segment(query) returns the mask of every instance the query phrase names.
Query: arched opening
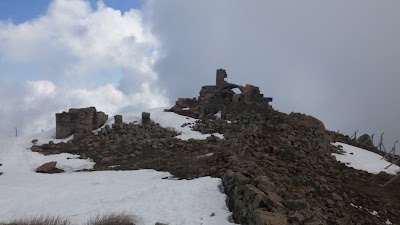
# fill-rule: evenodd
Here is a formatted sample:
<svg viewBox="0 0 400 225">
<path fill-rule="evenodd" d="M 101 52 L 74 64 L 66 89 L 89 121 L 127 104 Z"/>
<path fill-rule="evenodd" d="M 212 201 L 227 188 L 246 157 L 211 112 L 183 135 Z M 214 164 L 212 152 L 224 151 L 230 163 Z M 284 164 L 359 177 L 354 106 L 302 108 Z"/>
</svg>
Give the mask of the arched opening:
<svg viewBox="0 0 400 225">
<path fill-rule="evenodd" d="M 243 92 L 238 88 L 233 88 L 230 90 L 236 94 L 240 94 Z"/>
<path fill-rule="evenodd" d="M 245 89 L 241 86 L 233 84 L 230 84 L 226 86 L 221 90 L 221 97 L 225 99 L 229 102 L 232 102 L 237 101 L 238 97 L 238 95 L 243 95 L 243 90 Z M 243 99 L 240 100 L 243 101 Z M 234 97 L 235 96 L 237 97 Z"/>
</svg>

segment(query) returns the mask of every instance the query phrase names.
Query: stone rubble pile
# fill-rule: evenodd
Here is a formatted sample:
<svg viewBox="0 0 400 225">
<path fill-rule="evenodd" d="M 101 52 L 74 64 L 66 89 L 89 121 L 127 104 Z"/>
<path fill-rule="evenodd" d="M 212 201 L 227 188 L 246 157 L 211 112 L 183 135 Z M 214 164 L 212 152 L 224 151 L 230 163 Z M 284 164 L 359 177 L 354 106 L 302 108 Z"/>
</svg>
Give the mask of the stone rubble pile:
<svg viewBox="0 0 400 225">
<path fill-rule="evenodd" d="M 387 202 L 376 190 L 386 194 L 390 191 L 377 185 L 394 176 L 383 173 L 377 176 L 350 168 L 336 160 L 331 154 L 340 150 L 329 143 L 346 140 L 347 144 L 352 141 L 326 130 L 322 122 L 310 116 L 298 113 L 285 114 L 273 110 L 267 120 L 254 113 L 243 112 L 235 117 L 231 121 L 203 119 L 194 124 L 183 124 L 203 133 L 223 133 L 225 138 L 221 140 L 217 137 L 211 136 L 205 140 L 193 140 L 183 141 L 173 137 L 177 135 L 175 131 L 165 129 L 152 122 L 145 125 L 134 123 L 124 123 L 121 116 L 115 117 L 115 122 L 111 127 L 107 125 L 96 134 L 88 133 L 78 139 L 71 140 L 66 143 L 38 145 L 33 145 L 31 150 L 47 154 L 54 154 L 65 152 L 81 155 L 81 158 L 92 158 L 96 163 L 95 170 L 114 169 L 130 169 L 149 168 L 170 172 L 179 178 L 190 179 L 203 176 L 221 177 L 224 190 L 228 197 L 227 202 L 235 221 L 244 225 L 285 224 L 306 225 L 329 224 L 382 224 L 387 218 L 394 222 L 399 221 L 400 202 L 395 200 Z M 374 209 L 379 213 L 379 217 L 371 214 Z M 400 184 L 395 182 L 392 188 L 397 189 Z M 363 206 L 362 210 L 353 206 Z"/>
</svg>

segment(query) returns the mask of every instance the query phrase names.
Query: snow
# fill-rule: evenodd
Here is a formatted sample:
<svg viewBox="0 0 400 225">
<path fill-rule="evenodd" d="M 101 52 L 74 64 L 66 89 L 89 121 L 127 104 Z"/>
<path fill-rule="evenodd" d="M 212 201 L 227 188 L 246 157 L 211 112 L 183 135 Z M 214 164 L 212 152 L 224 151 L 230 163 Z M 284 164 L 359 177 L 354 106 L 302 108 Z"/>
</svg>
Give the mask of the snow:
<svg viewBox="0 0 400 225">
<path fill-rule="evenodd" d="M 216 118 L 219 118 L 220 120 L 221 116 L 221 111 L 219 111 L 215 114 Z"/>
<path fill-rule="evenodd" d="M 355 205 L 354 203 L 350 203 L 351 206 L 357 209 L 361 210 L 365 210 L 370 213 L 370 214 L 374 216 L 379 217 L 379 213 L 375 210 L 371 211 L 367 209 L 362 207 L 362 206 Z M 389 219 L 386 219 L 385 224 L 392 224 Z"/>
<path fill-rule="evenodd" d="M 154 225 L 157 221 L 171 225 L 190 224 L 218 225 L 231 224 L 228 219 L 232 216 L 225 203 L 226 195 L 220 192 L 221 179 L 206 177 L 193 180 L 179 180 L 173 179 L 170 173 L 151 170 L 117 171 L 73 172 L 79 170 L 92 168 L 94 164 L 91 160 L 78 159 L 77 155 L 63 153 L 56 155 L 45 156 L 30 150 L 32 139 L 38 139 L 38 144 L 48 143 L 50 140 L 55 142 L 66 141 L 70 139 L 60 140 L 53 139 L 54 130 L 26 137 L 0 138 L 0 163 L 3 164 L 0 169 L 4 174 L 0 176 L 0 221 L 6 221 L 16 218 L 24 218 L 32 216 L 49 215 L 59 216 L 70 219 L 73 224 L 84 224 L 89 218 L 103 213 L 120 212 L 131 213 L 137 216 L 139 225 Z M 207 136 L 191 130 L 187 127 L 179 127 L 184 123 L 193 122 L 195 120 L 171 113 L 156 111 L 151 111 L 151 118 L 162 126 L 181 131 L 180 138 L 184 140 L 191 138 L 205 139 Z M 33 172 L 37 167 L 49 161 L 57 161 L 57 167 L 68 172 L 57 174 L 41 174 Z M 125 122 L 140 121 L 140 114 L 124 117 Z M 109 124 L 114 121 L 110 119 L 107 123 Z"/>
<path fill-rule="evenodd" d="M 224 138 L 223 134 L 216 133 L 212 134 L 203 134 L 197 131 L 192 130 L 189 126 L 182 127 L 183 124 L 188 123 L 194 123 L 198 120 L 193 118 L 179 115 L 175 113 L 171 112 L 163 112 L 164 108 L 158 108 L 156 109 L 152 109 L 145 111 L 151 113 L 150 119 L 155 122 L 160 124 L 160 126 L 177 131 L 178 133 L 181 132 L 181 134 L 175 137 L 184 140 L 192 139 L 203 140 L 212 135 L 213 135 L 222 139 Z M 141 112 L 136 112 L 132 113 L 128 113 L 123 117 L 123 121 L 127 123 L 137 121 L 141 121 Z M 113 121 L 109 121 L 110 125 Z"/>
<path fill-rule="evenodd" d="M 370 173 L 377 174 L 383 171 L 389 174 L 396 174 L 400 171 L 400 167 L 396 165 L 391 165 L 388 169 L 384 169 L 391 163 L 381 158 L 382 156 L 367 150 L 356 147 L 346 144 L 340 142 L 336 142 L 331 145 L 337 146 L 339 145 L 343 146 L 344 155 L 333 153 L 337 160 L 344 163 L 350 167 L 360 170 L 366 171 Z"/>
<path fill-rule="evenodd" d="M 2 149 L 0 149 L 0 160 L 3 165 L 0 169 L 0 171 L 6 174 L 15 174 L 24 173 L 27 171 L 34 172 L 36 168 L 47 162 L 56 161 L 57 163 L 56 167 L 63 170 L 67 172 L 71 172 L 86 169 L 92 169 L 95 163 L 89 159 L 85 160 L 81 159 L 78 159 L 79 155 L 75 155 L 67 153 L 63 153 L 55 155 L 51 155 L 45 156 L 39 153 L 30 151 L 30 147 L 33 145 L 31 143 L 32 137 L 22 138 L 13 137 L 13 138 L 0 139 L 0 146 L 2 146 Z M 51 137 L 45 137 L 43 133 L 37 134 L 44 140 L 52 140 Z M 55 142 L 58 140 L 54 140 Z"/>
</svg>

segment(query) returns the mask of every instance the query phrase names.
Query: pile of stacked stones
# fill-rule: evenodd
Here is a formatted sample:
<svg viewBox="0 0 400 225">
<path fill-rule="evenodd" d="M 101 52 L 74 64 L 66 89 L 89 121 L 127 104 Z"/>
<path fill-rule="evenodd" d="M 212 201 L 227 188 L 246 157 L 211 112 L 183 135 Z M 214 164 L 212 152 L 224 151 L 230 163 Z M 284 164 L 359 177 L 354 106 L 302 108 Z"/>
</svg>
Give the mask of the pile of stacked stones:
<svg viewBox="0 0 400 225">
<path fill-rule="evenodd" d="M 196 140 L 192 139 L 185 141 L 175 138 L 178 134 L 176 131 L 163 128 L 158 124 L 148 121 L 144 124 L 140 124 L 135 122 L 127 123 L 122 123 L 122 116 L 119 115 L 115 117 L 115 123 L 111 126 L 107 125 L 96 132 L 91 132 L 84 135 L 79 134 L 78 138 L 56 144 L 52 140 L 47 144 L 31 146 L 32 151 L 39 152 L 46 155 L 64 153 L 78 154 L 83 159 L 89 158 L 96 162 L 94 170 L 110 169 L 110 165 L 112 169 L 130 169 L 149 168 L 168 171 L 182 178 L 196 178 L 198 173 L 197 167 L 193 165 L 193 161 L 201 161 L 200 164 L 205 164 L 205 159 L 201 157 L 218 149 L 220 139 L 216 137 L 212 136 L 205 140 Z M 185 170 L 181 173 L 179 170 Z"/>
</svg>

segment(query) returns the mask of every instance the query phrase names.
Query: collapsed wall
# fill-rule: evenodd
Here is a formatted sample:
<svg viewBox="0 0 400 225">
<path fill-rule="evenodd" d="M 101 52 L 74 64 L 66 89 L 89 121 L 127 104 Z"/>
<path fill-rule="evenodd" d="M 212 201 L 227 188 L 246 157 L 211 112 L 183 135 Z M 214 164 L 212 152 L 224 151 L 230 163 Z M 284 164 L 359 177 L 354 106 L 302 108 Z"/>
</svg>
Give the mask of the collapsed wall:
<svg viewBox="0 0 400 225">
<path fill-rule="evenodd" d="M 95 107 L 89 107 L 87 108 L 77 108 L 79 109 L 71 108 L 68 112 L 56 113 L 56 138 L 58 139 L 67 137 L 75 133 L 86 134 L 92 131 L 92 130 L 100 128 L 108 119 L 108 115 L 103 112 L 98 112 Z"/>
<path fill-rule="evenodd" d="M 266 117 L 272 108 L 268 102 L 272 102 L 272 98 L 266 97 L 260 92 L 259 87 L 247 84 L 248 85 L 243 86 L 227 82 L 225 79 L 227 75 L 226 71 L 222 69 L 218 69 L 216 73 L 216 84 L 203 86 L 200 91 L 198 98 L 180 98 L 172 108 L 165 111 L 173 112 L 182 115 L 200 119 L 214 119 L 218 117 L 229 120 L 233 117 L 238 115 L 242 112 L 254 112 Z M 233 90 L 238 90 L 237 93 Z"/>
</svg>

